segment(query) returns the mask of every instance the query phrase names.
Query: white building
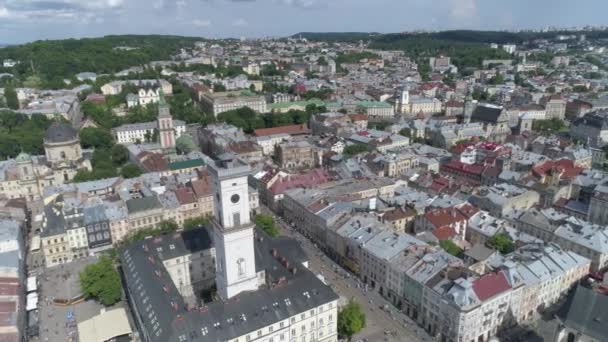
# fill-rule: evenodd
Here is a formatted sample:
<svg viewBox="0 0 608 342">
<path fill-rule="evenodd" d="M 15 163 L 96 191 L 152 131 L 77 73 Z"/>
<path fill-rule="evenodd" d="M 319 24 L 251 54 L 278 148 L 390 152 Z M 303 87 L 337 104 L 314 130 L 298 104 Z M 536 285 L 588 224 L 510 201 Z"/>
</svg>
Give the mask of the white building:
<svg viewBox="0 0 608 342">
<path fill-rule="evenodd" d="M 204 108 L 212 112 L 217 118 L 217 115 L 224 112 L 241 108 L 248 107 L 253 110 L 260 113 L 266 113 L 267 111 L 266 97 L 253 94 L 246 91 L 241 92 L 235 91 L 237 92 L 205 93 L 201 94 L 201 102 Z"/>
<path fill-rule="evenodd" d="M 216 215 L 210 227 L 195 232 L 193 239 L 199 239 L 200 248 L 193 248 L 189 242 L 185 244 L 187 251 L 179 253 L 177 243 L 171 250 L 171 238 L 161 237 L 137 242 L 126 248 L 121 254 L 126 286 L 134 317 L 140 328 L 140 339 L 145 342 L 188 341 L 198 342 L 215 341 L 239 342 L 300 341 L 337 342 L 338 295 L 307 268 L 307 259 L 297 241 L 282 238 L 274 239 L 255 229 L 250 219 L 248 176 L 251 171 L 249 165 L 229 155 L 223 155 L 211 164 L 209 170 L 213 181 L 216 201 L 215 210 Z M 190 293 L 187 276 L 194 281 L 197 269 L 188 270 L 186 265 L 198 262 L 192 259 L 192 255 L 210 250 L 210 240 L 215 250 L 215 282 L 220 299 L 197 306 L 196 302 L 187 303 L 186 294 Z M 212 254 L 203 254 L 203 262 L 206 266 L 213 258 Z"/>
<path fill-rule="evenodd" d="M 264 155 L 269 156 L 273 155 L 275 151 L 275 147 L 283 142 L 287 142 L 291 141 L 291 135 L 282 133 L 284 134 L 277 134 L 265 136 L 256 137 L 255 140 L 257 144 L 261 147 Z"/>
<path fill-rule="evenodd" d="M 136 106 L 145 106 L 154 103 L 158 103 L 160 98 L 160 93 L 161 88 L 152 86 L 153 87 L 144 87 L 139 89 L 137 94 L 129 94 L 126 96 L 127 106 L 129 108 Z"/>
<path fill-rule="evenodd" d="M 112 131 L 117 143 L 121 144 L 134 143 L 139 142 L 143 143 L 147 142 L 146 136 L 152 138 L 155 133 L 155 130 L 159 129 L 157 121 L 143 123 L 127 124 L 116 127 Z M 179 120 L 173 120 L 173 125 L 175 132 L 175 137 L 178 138 L 186 132 L 186 122 Z"/>
<path fill-rule="evenodd" d="M 514 44 L 504 44 L 502 47 L 504 51 L 510 54 L 514 54 L 516 52 L 517 48 L 518 47 Z"/>
<path fill-rule="evenodd" d="M 101 87 L 101 91 L 103 95 L 117 95 L 121 93 L 124 85 L 129 84 L 133 85 L 137 87 L 156 87 L 160 86 L 162 89 L 164 94 L 168 95 L 172 94 L 172 84 L 164 79 L 158 80 L 150 79 L 152 80 L 136 80 L 114 81 L 105 84 Z"/>
</svg>

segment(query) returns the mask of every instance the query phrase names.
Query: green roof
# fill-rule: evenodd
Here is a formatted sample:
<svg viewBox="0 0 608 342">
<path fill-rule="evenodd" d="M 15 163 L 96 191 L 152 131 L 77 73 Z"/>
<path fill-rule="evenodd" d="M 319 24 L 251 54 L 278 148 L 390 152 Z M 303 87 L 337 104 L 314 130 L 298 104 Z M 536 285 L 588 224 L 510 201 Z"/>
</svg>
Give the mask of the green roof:
<svg viewBox="0 0 608 342">
<path fill-rule="evenodd" d="M 142 211 L 152 210 L 153 209 L 159 208 L 163 207 L 156 196 L 151 196 L 149 197 L 139 198 L 135 198 L 127 200 L 126 202 L 128 213 L 130 214 Z"/>
<path fill-rule="evenodd" d="M 203 166 L 205 165 L 203 160 L 201 159 L 191 159 L 193 160 L 189 160 L 174 162 L 169 164 L 169 169 L 172 170 L 177 170 L 196 167 Z"/>
<path fill-rule="evenodd" d="M 364 108 L 389 108 L 393 107 L 388 103 L 379 101 L 360 101 L 358 104 L 358 106 L 360 106 Z"/>
<path fill-rule="evenodd" d="M 325 104 L 322 100 L 318 99 L 310 99 L 312 100 L 303 101 L 287 102 L 273 103 L 269 105 L 271 109 L 277 109 L 288 108 L 294 106 L 298 106 L 305 107 L 310 104 L 314 104 L 318 106 L 324 106 Z"/>
</svg>

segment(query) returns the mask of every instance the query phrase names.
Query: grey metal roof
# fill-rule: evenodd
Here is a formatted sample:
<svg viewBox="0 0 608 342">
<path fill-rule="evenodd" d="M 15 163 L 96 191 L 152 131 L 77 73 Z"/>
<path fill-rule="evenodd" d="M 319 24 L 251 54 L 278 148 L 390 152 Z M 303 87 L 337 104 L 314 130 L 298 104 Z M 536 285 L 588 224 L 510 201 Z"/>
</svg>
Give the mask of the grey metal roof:
<svg viewBox="0 0 608 342">
<path fill-rule="evenodd" d="M 153 239 L 135 242 L 122 251 L 120 255 L 127 287 L 135 303 L 143 322 L 142 330 L 148 333 L 150 342 L 197 341 L 204 342 L 226 341 L 246 334 L 338 299 L 333 290 L 322 282 L 310 271 L 299 263 L 302 259 L 303 252 L 287 251 L 285 249 L 299 249 L 299 246 L 284 239 L 272 239 L 257 231 L 255 241 L 257 269 L 266 269 L 267 279 L 276 280 L 285 276 L 285 281 L 279 286 L 265 286 L 256 291 L 242 293 L 225 302 L 215 301 L 203 307 L 188 310 L 160 259 Z M 273 249 L 277 250 L 279 255 L 296 259 L 290 262 L 292 267 L 296 266 L 298 270 L 295 274 L 286 269 L 279 260 L 270 254 Z M 205 234 L 200 230 L 196 230 L 194 234 Z"/>
<path fill-rule="evenodd" d="M 64 123 L 55 122 L 50 125 L 46 132 L 44 140 L 50 143 L 59 143 L 73 140 L 78 138 L 78 133 L 71 125 Z"/>
<path fill-rule="evenodd" d="M 126 203 L 128 211 L 130 214 L 132 213 L 149 210 L 160 208 L 161 204 L 156 196 L 148 196 L 150 197 L 136 198 L 127 200 Z"/>
<path fill-rule="evenodd" d="M 582 286 L 578 286 L 574 295 L 569 297 L 566 303 L 558 311 L 557 316 L 566 327 L 573 329 L 598 341 L 605 341 L 608 336 L 608 324 L 605 323 L 608 318 L 608 296 L 600 294 L 588 288 Z"/>
<path fill-rule="evenodd" d="M 499 117 L 502 113 L 502 108 L 497 106 L 485 105 L 478 105 L 475 109 L 471 117 L 471 121 L 484 122 L 498 122 Z"/>
</svg>

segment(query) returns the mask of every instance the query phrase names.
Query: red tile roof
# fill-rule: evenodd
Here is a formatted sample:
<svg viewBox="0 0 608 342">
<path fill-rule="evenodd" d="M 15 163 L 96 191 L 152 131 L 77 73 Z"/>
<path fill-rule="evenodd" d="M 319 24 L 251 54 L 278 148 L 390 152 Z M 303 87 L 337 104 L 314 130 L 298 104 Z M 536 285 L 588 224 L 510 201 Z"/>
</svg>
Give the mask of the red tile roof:
<svg viewBox="0 0 608 342">
<path fill-rule="evenodd" d="M 181 205 L 189 204 L 197 202 L 197 199 L 192 189 L 186 187 L 182 187 L 175 190 L 175 194 L 177 198 L 177 199 Z"/>
<path fill-rule="evenodd" d="M 441 169 L 453 170 L 475 175 L 481 175 L 484 169 L 484 166 L 479 164 L 466 164 L 456 160 L 452 160 L 441 166 Z"/>
<path fill-rule="evenodd" d="M 584 169 L 580 167 L 574 166 L 574 161 L 567 159 L 556 160 L 558 161 L 549 160 L 537 165 L 532 168 L 532 172 L 537 176 L 541 177 L 553 172 L 561 173 L 561 179 L 571 179 L 575 177 L 581 173 Z"/>
<path fill-rule="evenodd" d="M 482 302 L 497 295 L 510 289 L 511 287 L 508 282 L 506 276 L 501 272 L 496 273 L 489 273 L 479 278 L 473 282 L 473 289 L 477 296 Z"/>
<path fill-rule="evenodd" d="M 466 217 L 461 214 L 457 209 L 453 208 L 446 208 L 444 209 L 437 209 L 429 211 L 425 215 L 426 220 L 430 222 L 436 228 L 445 226 L 449 226 L 458 222 L 466 221 Z"/>
<path fill-rule="evenodd" d="M 409 208 L 403 209 L 405 208 L 396 208 L 392 210 L 386 212 L 383 217 L 385 221 L 394 221 L 399 220 L 410 217 L 416 216 L 416 212 L 412 209 L 408 207 Z"/>
<path fill-rule="evenodd" d="M 454 100 L 450 100 L 444 105 L 447 107 L 454 107 L 459 108 L 464 107 L 464 102 L 462 102 Z"/>
<path fill-rule="evenodd" d="M 303 174 L 290 175 L 282 178 L 274 182 L 269 189 L 273 194 L 280 194 L 289 189 L 300 187 L 311 187 L 319 185 L 331 181 L 331 176 L 323 169 L 319 168 Z"/>
<path fill-rule="evenodd" d="M 204 197 L 209 195 L 212 194 L 212 189 L 211 182 L 209 177 L 203 177 L 203 178 L 196 180 L 190 182 L 189 184 L 193 190 L 194 194 L 198 197 Z"/>
<path fill-rule="evenodd" d="M 310 131 L 305 123 L 300 125 L 292 125 L 276 127 L 269 128 L 259 129 L 254 130 L 254 135 L 258 137 L 273 135 L 280 134 L 285 134 L 296 135 L 309 134 Z"/>
<path fill-rule="evenodd" d="M 449 240 L 453 238 L 453 237 L 457 235 L 456 231 L 451 227 L 447 226 L 443 226 L 432 230 L 432 234 L 440 241 Z"/>
<path fill-rule="evenodd" d="M 478 208 L 468 203 L 466 203 L 456 209 L 467 219 L 469 219 L 474 215 L 480 211 Z"/>
<path fill-rule="evenodd" d="M 137 157 L 144 169 L 148 172 L 157 172 L 164 171 L 168 170 L 168 163 L 162 154 L 153 153 L 148 151 L 144 151 L 137 155 Z"/>
<path fill-rule="evenodd" d="M 354 122 L 359 121 L 366 121 L 368 120 L 368 116 L 364 114 L 351 114 L 353 115 L 349 115 L 350 119 Z"/>
</svg>

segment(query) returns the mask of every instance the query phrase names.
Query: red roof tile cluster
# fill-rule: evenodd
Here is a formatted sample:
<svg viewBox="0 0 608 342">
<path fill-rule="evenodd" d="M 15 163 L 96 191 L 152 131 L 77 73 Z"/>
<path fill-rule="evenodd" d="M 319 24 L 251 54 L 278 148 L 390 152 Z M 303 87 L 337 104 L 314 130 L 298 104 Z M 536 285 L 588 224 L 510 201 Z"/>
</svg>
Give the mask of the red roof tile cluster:
<svg viewBox="0 0 608 342">
<path fill-rule="evenodd" d="M 457 101 L 452 99 L 447 102 L 446 102 L 445 106 L 449 108 L 463 108 L 464 106 L 464 102 Z"/>
<path fill-rule="evenodd" d="M 188 184 L 192 189 L 195 195 L 199 198 L 212 194 L 212 189 L 211 180 L 209 175 L 202 175 L 199 179 L 191 181 Z"/>
<path fill-rule="evenodd" d="M 168 170 L 168 163 L 162 154 L 153 153 L 148 151 L 144 151 L 137 155 L 137 158 L 142 166 L 146 172 L 159 172 Z"/>
<path fill-rule="evenodd" d="M 353 122 L 362 121 L 366 121 L 368 120 L 368 116 L 364 114 L 351 114 L 353 115 L 349 115 L 349 117 Z"/>
<path fill-rule="evenodd" d="M 457 234 L 454 228 L 447 226 L 443 226 L 432 230 L 432 234 L 440 241 L 449 240 L 456 236 Z"/>
<path fill-rule="evenodd" d="M 311 187 L 326 183 L 331 180 L 331 176 L 327 172 L 327 171 L 321 168 L 318 168 L 306 173 L 301 174 L 291 175 L 279 179 L 272 184 L 269 189 L 273 194 L 280 194 L 284 192 L 289 189 L 300 187 Z"/>
<path fill-rule="evenodd" d="M 567 159 L 561 159 L 556 161 L 548 160 L 544 162 L 533 167 L 532 170 L 533 174 L 539 177 L 542 177 L 554 173 L 561 174 L 560 179 L 570 179 L 574 178 L 583 172 L 583 168 L 575 166 L 574 161 Z"/>
<path fill-rule="evenodd" d="M 478 208 L 468 203 L 466 203 L 456 208 L 467 220 L 471 218 L 473 216 L 480 211 Z"/>
<path fill-rule="evenodd" d="M 258 129 L 254 130 L 254 135 L 258 137 L 273 135 L 280 134 L 301 135 L 310 133 L 310 128 L 309 130 L 306 124 L 301 124 L 299 125 L 293 125 L 283 126 L 268 128 Z"/>
<path fill-rule="evenodd" d="M 511 288 L 506 277 L 501 271 L 497 273 L 489 273 L 479 278 L 473 282 L 473 289 L 477 296 L 482 302 L 497 295 L 510 289 Z"/>
<path fill-rule="evenodd" d="M 401 208 L 395 208 L 389 211 L 385 212 L 383 219 L 386 221 L 394 221 L 399 220 L 410 217 L 416 216 L 416 211 L 408 207 L 407 209 Z"/>
<path fill-rule="evenodd" d="M 481 175 L 484 169 L 484 165 L 474 164 L 467 164 L 456 160 L 452 160 L 447 163 L 442 165 L 441 168 L 448 171 L 452 171 L 461 172 L 474 175 Z"/>
<path fill-rule="evenodd" d="M 432 224 L 435 228 L 446 226 L 450 226 L 454 224 L 460 222 L 468 220 L 464 215 L 462 215 L 458 209 L 454 208 L 445 208 L 443 209 L 437 209 L 428 211 L 425 215 L 426 220 Z"/>
<path fill-rule="evenodd" d="M 197 199 L 192 189 L 187 187 L 180 187 L 174 191 L 177 199 L 181 205 L 189 204 L 197 202 Z"/>
</svg>

